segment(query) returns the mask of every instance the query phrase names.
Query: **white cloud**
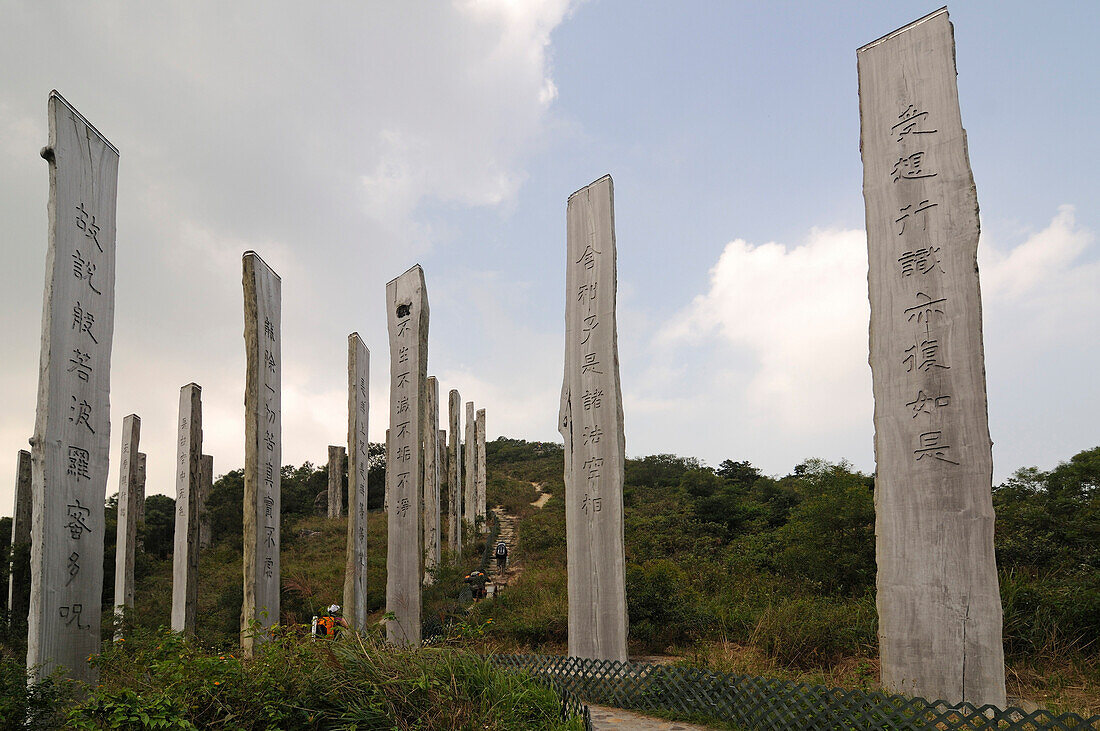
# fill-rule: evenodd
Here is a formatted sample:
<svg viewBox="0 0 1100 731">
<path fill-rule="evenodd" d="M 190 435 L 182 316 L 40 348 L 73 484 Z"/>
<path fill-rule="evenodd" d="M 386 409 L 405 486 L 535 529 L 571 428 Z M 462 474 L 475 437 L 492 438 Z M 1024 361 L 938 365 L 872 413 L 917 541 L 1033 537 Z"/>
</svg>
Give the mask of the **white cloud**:
<svg viewBox="0 0 1100 731">
<path fill-rule="evenodd" d="M 21 323 L 0 366 L 0 394 L 8 405 L 0 414 L 0 433 L 10 447 L 0 451 L 0 474 L 13 474 L 15 449 L 25 446 L 33 421 L 46 222 L 47 169 L 37 152 L 46 141 L 46 96 L 56 86 L 120 148 L 118 269 L 112 422 L 133 411 L 143 417 L 142 450 L 149 454 L 150 492 L 169 492 L 179 386 L 193 380 L 204 387 L 205 450 L 215 456 L 219 472 L 243 463 L 242 404 L 244 366 L 239 256 L 246 249 L 256 249 L 283 277 L 284 393 L 284 460 L 324 460 L 325 446 L 346 440 L 346 334 L 358 330 L 375 355 L 373 440 L 384 434 L 386 333 L 382 307 L 385 282 L 445 242 L 421 215 L 424 206 L 491 207 L 514 201 L 556 95 L 549 59 L 550 35 L 570 11 L 568 0 L 451 2 L 420 1 L 315 7 L 292 3 L 190 3 L 151 8 L 132 2 L 114 10 L 35 4 L 6 8 L 0 66 L 7 70 L 0 119 L 0 217 L 5 222 L 11 275 L 0 290 L 0 309 Z M 454 274 L 441 267 L 429 275 L 432 288 L 439 288 Z M 34 29 L 50 27 L 52 43 L 43 45 Z M 0 505 L 9 503 L 10 486 L 0 482 Z M 118 484 L 112 470 L 108 493 Z"/>
<path fill-rule="evenodd" d="M 711 272 L 709 292 L 696 297 L 687 310 L 659 333 L 657 342 L 668 344 L 683 341 L 699 343 L 718 334 L 727 344 L 750 351 L 756 366 L 744 389 L 748 405 L 781 428 L 806 433 L 846 426 L 870 414 L 870 381 L 866 354 L 869 311 L 866 286 L 866 242 L 864 232 L 855 230 L 813 229 L 804 243 L 795 247 L 773 242 L 755 246 L 739 239 L 728 243 Z"/>
</svg>

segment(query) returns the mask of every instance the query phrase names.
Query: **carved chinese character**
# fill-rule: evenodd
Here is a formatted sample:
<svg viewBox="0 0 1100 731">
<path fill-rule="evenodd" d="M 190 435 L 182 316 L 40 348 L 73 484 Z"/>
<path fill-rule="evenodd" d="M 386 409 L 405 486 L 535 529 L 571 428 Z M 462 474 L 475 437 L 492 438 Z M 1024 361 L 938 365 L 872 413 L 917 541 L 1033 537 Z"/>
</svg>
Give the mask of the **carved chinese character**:
<svg viewBox="0 0 1100 731">
<path fill-rule="evenodd" d="M 597 424 L 590 427 L 585 427 L 582 431 L 583 444 L 587 444 L 591 442 L 593 444 L 599 444 L 601 437 L 605 434 Z"/>
<path fill-rule="evenodd" d="M 265 335 L 269 341 L 274 342 L 276 341 L 274 327 L 272 323 L 269 318 L 265 317 L 264 324 Z"/>
<path fill-rule="evenodd" d="M 403 363 L 407 362 L 409 358 L 409 346 L 400 346 L 398 349 L 398 362 Z"/>
<path fill-rule="evenodd" d="M 933 315 L 937 314 L 943 317 L 944 311 L 938 306 L 948 301 L 944 298 L 932 299 L 931 296 L 922 292 L 918 292 L 916 298 L 920 304 L 904 309 L 908 316 L 908 321 L 928 325 L 932 322 Z"/>
<path fill-rule="evenodd" d="M 402 337 L 409 331 L 410 323 L 410 319 L 399 320 L 397 327 L 396 337 Z M 407 305 L 403 306 L 407 309 L 409 309 Z M 401 309 L 399 306 L 399 317 L 400 313 Z"/>
<path fill-rule="evenodd" d="M 396 490 L 401 490 L 405 489 L 410 473 L 406 471 L 398 473 L 397 478 L 397 483 L 395 487 Z"/>
<path fill-rule="evenodd" d="M 597 409 L 601 407 L 603 394 L 602 389 L 596 389 L 588 390 L 586 389 L 582 396 L 582 402 L 584 410 Z"/>
<path fill-rule="evenodd" d="M 931 457 L 936 460 L 958 465 L 959 463 L 947 458 L 947 450 L 951 449 L 950 445 L 942 444 L 943 436 L 941 431 L 931 431 L 920 434 L 918 438 L 919 448 L 914 450 L 915 460 L 919 461 L 926 457 Z"/>
<path fill-rule="evenodd" d="M 582 363 L 582 375 L 586 373 L 603 374 L 603 372 L 598 370 L 597 368 L 600 364 L 596 357 L 596 353 L 588 353 L 584 355 L 584 359 Z"/>
<path fill-rule="evenodd" d="M 79 332 L 86 333 L 93 342 L 99 344 L 93 333 L 91 329 L 94 324 L 95 320 L 94 314 L 85 310 L 78 300 L 73 307 L 73 318 L 72 329 L 76 329 Z"/>
<path fill-rule="evenodd" d="M 935 129 L 921 129 L 928 124 L 928 112 L 919 110 L 915 105 L 911 104 L 897 117 L 900 121 L 892 126 L 891 128 L 898 136 L 896 141 L 900 142 L 904 136 L 912 134 L 930 134 L 939 131 Z"/>
<path fill-rule="evenodd" d="M 266 487 L 273 490 L 273 479 L 274 469 L 271 462 L 266 462 L 265 465 L 263 481 Z"/>
<path fill-rule="evenodd" d="M 405 518 L 410 506 L 410 502 L 407 497 L 403 497 L 398 501 L 397 508 L 397 512 L 400 517 Z"/>
<path fill-rule="evenodd" d="M 75 373 L 80 380 L 87 382 L 93 369 L 87 364 L 91 359 L 91 354 L 74 348 L 73 352 L 74 356 L 69 361 L 71 365 L 67 370 L 67 372 Z"/>
<path fill-rule="evenodd" d="M 582 501 L 582 511 L 588 514 L 589 508 L 591 508 L 593 513 L 597 512 L 601 512 L 602 506 L 602 497 L 591 497 L 586 493 Z"/>
<path fill-rule="evenodd" d="M 92 427 L 89 420 L 91 416 L 92 406 L 85 399 L 78 402 L 76 396 L 70 396 L 73 402 L 70 406 L 70 413 L 69 421 L 77 426 L 84 425 L 90 433 L 95 434 L 95 430 Z"/>
<path fill-rule="evenodd" d="M 69 586 L 81 569 L 78 562 L 80 557 L 80 553 L 73 551 L 68 558 L 69 567 L 68 568 L 69 577 L 64 586 Z"/>
<path fill-rule="evenodd" d="M 265 402 L 264 406 L 267 418 L 268 423 L 274 424 L 275 422 L 276 412 L 270 408 L 270 406 Z"/>
<path fill-rule="evenodd" d="M 582 262 L 586 270 L 590 270 L 594 268 L 596 256 L 603 253 L 594 249 L 591 245 L 587 245 L 581 256 L 576 263 L 581 264 Z"/>
<path fill-rule="evenodd" d="M 273 517 L 274 498 L 269 495 L 265 495 L 263 499 L 265 510 L 265 517 Z"/>
<path fill-rule="evenodd" d="M 265 525 L 265 543 L 267 547 L 275 547 L 275 540 L 274 535 L 276 528 L 272 525 Z"/>
<path fill-rule="evenodd" d="M 59 608 L 59 616 L 67 620 L 64 625 L 69 626 L 75 622 L 78 628 L 82 630 L 89 629 L 91 625 L 83 625 L 80 620 L 82 609 L 82 603 L 77 603 L 70 606 L 63 606 Z"/>
<path fill-rule="evenodd" d="M 75 540 L 79 540 L 85 531 L 91 531 L 91 528 L 85 523 L 84 519 L 90 515 L 90 509 L 86 508 L 82 506 L 79 499 L 75 499 L 73 504 L 67 505 L 67 514 L 70 519 L 65 526 L 70 532 L 71 538 Z"/>
<path fill-rule="evenodd" d="M 597 291 L 597 283 L 585 283 L 578 286 L 577 301 L 582 301 L 586 298 L 592 300 L 596 299 Z"/>
<path fill-rule="evenodd" d="M 395 406 L 395 413 L 400 414 L 408 412 L 410 408 L 409 398 L 407 396 L 399 399 L 398 400 Z"/>
<path fill-rule="evenodd" d="M 404 462 L 411 459 L 411 449 L 410 445 L 404 445 L 397 447 L 394 451 L 394 458 L 399 461 Z"/>
<path fill-rule="evenodd" d="M 584 334 L 581 344 L 587 343 L 590 338 L 592 332 L 598 324 L 597 315 L 590 315 L 583 318 L 584 324 L 582 331 Z"/>
<path fill-rule="evenodd" d="M 902 363 L 907 365 L 907 372 L 911 372 L 915 369 L 928 372 L 932 367 L 946 369 L 951 367 L 940 362 L 941 357 L 938 340 L 926 337 L 905 350 L 907 354 Z"/>
<path fill-rule="evenodd" d="M 930 173 L 925 170 L 923 166 L 925 152 L 916 152 L 911 155 L 899 158 L 898 162 L 895 164 L 891 174 L 895 183 L 902 179 L 910 180 L 934 177 L 938 173 Z"/>
<path fill-rule="evenodd" d="M 268 451 L 273 451 L 276 444 L 275 436 L 274 433 L 266 429 L 265 431 L 264 443 Z"/>
<path fill-rule="evenodd" d="M 67 451 L 68 463 L 66 471 L 68 475 L 76 478 L 79 483 L 79 479 L 90 479 L 89 468 L 90 455 L 88 451 L 74 446 L 69 446 Z"/>
<path fill-rule="evenodd" d="M 945 407 L 950 404 L 950 395 L 933 396 L 926 394 L 923 390 L 919 390 L 914 400 L 905 404 L 913 410 L 913 419 L 922 414 L 931 415 L 935 409 Z"/>
<path fill-rule="evenodd" d="M 90 289 L 97 295 L 101 295 L 103 293 L 95 287 L 92 280 L 96 270 L 96 265 L 89 260 L 84 259 L 79 249 L 75 249 L 72 255 L 74 276 L 79 280 L 86 280 Z"/>
<path fill-rule="evenodd" d="M 927 274 L 938 268 L 940 273 L 944 273 L 938 255 L 940 247 L 929 246 L 911 251 L 906 251 L 898 260 L 901 267 L 901 273 L 903 277 L 911 276 L 916 273 Z"/>
<path fill-rule="evenodd" d="M 263 573 L 264 577 L 269 579 L 273 577 L 273 565 L 274 563 L 272 557 L 266 557 L 264 563 L 264 568 Z"/>
<path fill-rule="evenodd" d="M 100 226 L 96 223 L 96 217 L 87 211 L 83 202 L 76 206 L 78 212 L 76 218 L 76 224 L 79 229 L 82 230 L 87 238 L 91 238 L 101 253 L 103 252 L 102 246 L 98 240 L 98 234 L 100 230 Z"/>
<path fill-rule="evenodd" d="M 591 457 L 583 463 L 582 469 L 586 470 L 588 475 L 588 480 L 591 481 L 599 478 L 600 472 L 604 459 L 600 457 Z"/>
<path fill-rule="evenodd" d="M 277 364 L 270 350 L 265 349 L 264 361 L 267 368 L 272 374 L 276 373 Z"/>
<path fill-rule="evenodd" d="M 394 437 L 395 439 L 403 437 L 408 435 L 408 429 L 410 422 L 406 421 L 400 423 L 396 425 L 396 433 Z"/>
<path fill-rule="evenodd" d="M 899 209 L 899 214 L 901 214 L 895 221 L 899 226 L 898 235 L 900 236 L 904 233 L 907 220 L 912 216 L 915 220 L 918 214 L 924 214 L 920 216 L 922 230 L 927 230 L 927 210 L 938 205 L 926 199 L 918 203 L 914 204 L 910 204 Z"/>
</svg>

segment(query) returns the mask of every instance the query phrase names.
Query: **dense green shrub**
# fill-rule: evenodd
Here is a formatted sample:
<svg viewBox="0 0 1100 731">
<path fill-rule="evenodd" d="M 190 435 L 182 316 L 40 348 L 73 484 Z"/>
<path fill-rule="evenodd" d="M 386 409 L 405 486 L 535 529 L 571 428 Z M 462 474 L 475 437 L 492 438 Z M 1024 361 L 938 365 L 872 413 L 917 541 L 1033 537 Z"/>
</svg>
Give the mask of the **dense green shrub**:
<svg viewBox="0 0 1100 731">
<path fill-rule="evenodd" d="M 296 633 L 280 633 L 261 645 L 254 660 L 244 662 L 232 655 L 212 653 L 165 630 L 158 633 L 141 633 L 132 641 L 114 643 L 93 661 L 100 671 L 101 683 L 68 714 L 67 727 L 81 729 L 128 728 L 177 728 L 289 729 L 354 728 L 478 729 L 487 728 L 580 729 L 579 721 L 561 722 L 559 700 L 554 692 L 519 675 L 497 670 L 475 655 L 451 649 L 404 651 L 383 645 L 379 636 L 351 636 L 335 642 L 312 642 Z"/>
</svg>

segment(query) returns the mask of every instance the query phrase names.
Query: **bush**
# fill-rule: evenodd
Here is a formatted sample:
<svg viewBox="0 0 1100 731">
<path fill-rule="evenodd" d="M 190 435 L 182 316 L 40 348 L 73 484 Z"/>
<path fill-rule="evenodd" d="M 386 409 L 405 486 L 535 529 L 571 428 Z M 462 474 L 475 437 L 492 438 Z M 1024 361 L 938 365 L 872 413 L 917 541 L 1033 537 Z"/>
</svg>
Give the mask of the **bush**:
<svg viewBox="0 0 1100 731">
<path fill-rule="evenodd" d="M 494 669 L 476 655 L 452 650 L 402 650 L 382 645 L 380 635 L 351 635 L 335 642 L 315 642 L 286 630 L 261 645 L 254 660 L 245 663 L 232 655 L 211 653 L 167 631 L 140 634 L 132 641 L 114 643 L 94 660 L 103 683 L 69 713 L 68 727 L 80 729 L 127 728 L 165 728 L 186 729 L 216 727 L 240 729 L 393 728 L 444 729 L 518 728 L 530 729 L 580 729 L 579 721 L 560 722 L 560 704 L 555 692 L 521 676 Z"/>
</svg>

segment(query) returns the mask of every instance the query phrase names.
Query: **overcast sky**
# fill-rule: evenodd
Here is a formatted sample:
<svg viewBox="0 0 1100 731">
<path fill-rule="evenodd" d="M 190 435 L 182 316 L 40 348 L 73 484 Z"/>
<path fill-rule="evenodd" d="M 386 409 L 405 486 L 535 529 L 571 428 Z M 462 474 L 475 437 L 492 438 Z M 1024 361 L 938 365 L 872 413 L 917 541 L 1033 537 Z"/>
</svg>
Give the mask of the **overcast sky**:
<svg viewBox="0 0 1100 731">
<path fill-rule="evenodd" d="M 805 458 L 845 459 L 872 472 L 872 397 L 867 355 L 868 307 L 855 48 L 939 7 L 936 3 L 640 3 L 635 0 L 328 3 L 0 2 L 0 219 L 4 262 L 0 300 L 6 337 L 0 365 L 0 516 L 11 512 L 16 456 L 33 430 L 47 233 L 46 96 L 56 87 L 120 149 L 116 313 L 112 389 L 112 459 L 117 461 L 123 415 L 140 414 L 150 493 L 171 493 L 178 389 L 192 380 L 203 386 L 204 446 L 219 473 L 243 465 L 244 344 L 240 254 L 253 248 L 281 274 L 283 285 L 284 462 L 325 461 L 327 445 L 346 442 L 346 335 L 358 330 L 373 353 L 371 439 L 381 441 L 389 414 L 383 284 L 417 262 L 425 269 L 431 311 L 429 372 L 487 410 L 488 435 L 555 440 L 564 343 L 565 207 L 568 194 L 608 172 L 614 176 L 619 270 L 619 337 L 628 455 L 673 452 L 717 462 L 747 459 L 770 474 L 785 474 Z M 1100 4 L 969 3 L 953 6 L 961 103 L 983 222 L 980 250 L 990 414 L 997 481 L 1028 464 L 1046 468 L 1100 442 L 1100 243 L 1098 108 Z M 114 464 L 106 494 L 118 491 Z"/>
</svg>

